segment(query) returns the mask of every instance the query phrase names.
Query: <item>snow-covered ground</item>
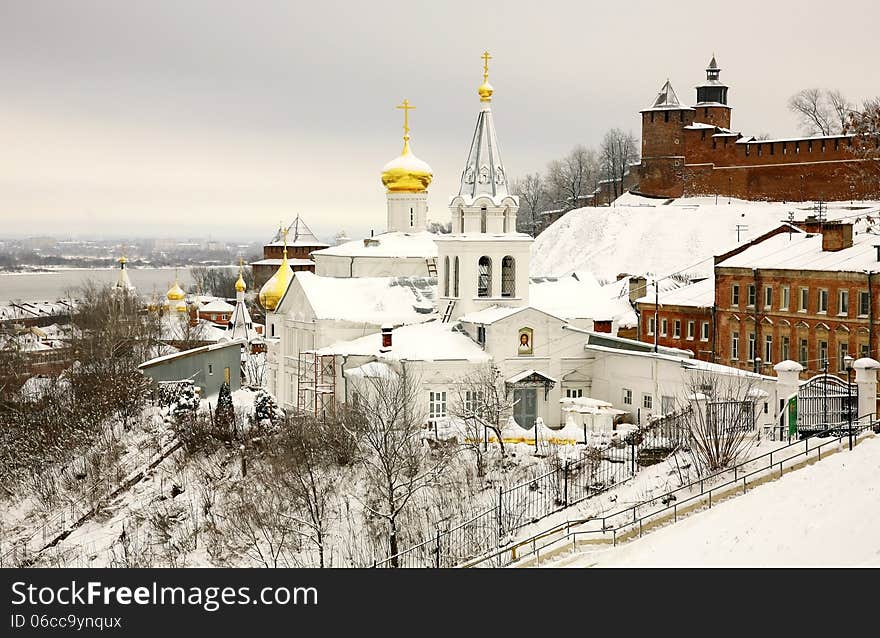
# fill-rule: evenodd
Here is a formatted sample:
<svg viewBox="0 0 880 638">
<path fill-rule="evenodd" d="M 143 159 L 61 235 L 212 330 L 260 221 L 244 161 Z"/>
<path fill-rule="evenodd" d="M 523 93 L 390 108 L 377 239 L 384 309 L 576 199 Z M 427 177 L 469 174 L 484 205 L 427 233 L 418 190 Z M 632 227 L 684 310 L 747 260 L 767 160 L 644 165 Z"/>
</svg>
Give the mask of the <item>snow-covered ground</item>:
<svg viewBox="0 0 880 638">
<path fill-rule="evenodd" d="M 864 440 L 851 452 L 843 451 L 769 483 L 637 539 L 615 547 L 587 550 L 547 565 L 552 566 L 585 567 L 590 566 L 849 566 L 880 565 L 880 539 L 877 532 L 880 527 L 880 438 L 872 437 Z"/>
<path fill-rule="evenodd" d="M 811 203 L 754 202 L 718 197 L 700 197 L 660 200 L 624 194 L 610 207 L 589 207 L 571 211 L 555 222 L 535 239 L 531 255 L 531 275 L 560 275 L 576 270 L 590 270 L 599 280 L 614 281 L 618 273 L 643 274 L 667 274 L 683 269 L 690 275 L 706 276 L 712 273 L 712 256 L 726 252 L 738 244 L 762 234 L 788 220 L 790 211 L 797 220 L 813 213 Z M 880 202 L 846 202 L 827 203 L 827 219 L 855 218 L 880 212 Z"/>
</svg>

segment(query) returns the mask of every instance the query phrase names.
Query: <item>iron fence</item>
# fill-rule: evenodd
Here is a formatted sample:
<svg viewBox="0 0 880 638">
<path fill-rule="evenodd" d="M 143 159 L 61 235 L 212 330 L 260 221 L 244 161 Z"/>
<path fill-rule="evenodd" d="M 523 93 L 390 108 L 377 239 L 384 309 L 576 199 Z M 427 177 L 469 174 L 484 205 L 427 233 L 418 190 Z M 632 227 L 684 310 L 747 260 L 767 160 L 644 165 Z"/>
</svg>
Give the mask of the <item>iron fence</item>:
<svg viewBox="0 0 880 638">
<path fill-rule="evenodd" d="M 374 567 L 452 567 L 473 559 L 508 543 L 516 532 L 554 513 L 599 494 L 631 478 L 640 465 L 649 465 L 669 455 L 686 441 L 686 422 L 689 411 L 685 410 L 665 416 L 636 431 L 637 435 L 624 437 L 603 449 L 581 447 L 575 455 L 566 458 L 556 455 L 544 444 L 543 452 L 551 459 L 551 469 L 508 488 L 499 487 L 494 497 L 494 504 L 462 522 L 445 528 L 436 527 L 434 536 L 382 560 L 374 562 Z"/>
</svg>

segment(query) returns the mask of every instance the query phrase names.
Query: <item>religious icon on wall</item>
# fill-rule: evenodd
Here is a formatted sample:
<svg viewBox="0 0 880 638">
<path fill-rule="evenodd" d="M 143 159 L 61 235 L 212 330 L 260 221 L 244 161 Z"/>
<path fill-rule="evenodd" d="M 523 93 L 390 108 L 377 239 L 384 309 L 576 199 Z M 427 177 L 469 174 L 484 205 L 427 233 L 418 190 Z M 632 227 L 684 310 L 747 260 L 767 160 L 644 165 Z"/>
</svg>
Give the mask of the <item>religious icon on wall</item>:
<svg viewBox="0 0 880 638">
<path fill-rule="evenodd" d="M 521 328 L 519 331 L 519 336 L 518 355 L 533 355 L 533 332 L 531 328 Z"/>
</svg>

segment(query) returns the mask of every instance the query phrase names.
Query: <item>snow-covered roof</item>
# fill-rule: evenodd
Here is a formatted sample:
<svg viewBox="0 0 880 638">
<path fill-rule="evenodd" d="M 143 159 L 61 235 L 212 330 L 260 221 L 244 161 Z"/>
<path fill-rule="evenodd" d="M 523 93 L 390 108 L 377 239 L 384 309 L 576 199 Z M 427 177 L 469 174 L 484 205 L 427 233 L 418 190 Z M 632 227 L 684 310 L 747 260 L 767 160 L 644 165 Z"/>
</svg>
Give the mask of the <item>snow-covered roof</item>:
<svg viewBox="0 0 880 638">
<path fill-rule="evenodd" d="M 473 362 L 483 362 L 489 360 L 489 355 L 467 335 L 454 327 L 458 324 L 431 321 L 421 324 L 400 326 L 392 331 L 392 349 L 388 352 L 381 352 L 381 333 L 376 333 L 350 341 L 340 342 L 318 350 L 319 355 L 355 355 L 374 356 L 381 360 L 433 361 L 462 360 Z"/>
<path fill-rule="evenodd" d="M 530 280 L 529 293 L 530 305 L 549 314 L 567 319 L 614 320 L 620 311 L 609 299 L 593 275 L 583 270 L 563 277 L 535 277 Z"/>
<path fill-rule="evenodd" d="M 790 269 L 797 270 L 851 272 L 880 271 L 876 246 L 880 245 L 880 235 L 869 233 L 856 234 L 853 238 L 853 246 L 836 251 L 822 251 L 822 236 L 818 234 L 796 233 L 785 233 L 774 236 L 746 249 L 742 252 L 719 263 L 717 267 Z"/>
<path fill-rule="evenodd" d="M 312 256 L 349 256 L 372 257 L 401 257 L 428 258 L 437 256 L 437 247 L 435 243 L 437 235 L 425 231 L 420 233 L 387 232 L 368 238 L 346 242 L 341 244 L 313 252 Z"/>
<path fill-rule="evenodd" d="M 229 313 L 234 310 L 234 306 L 221 299 L 214 299 L 209 302 L 199 307 L 197 312 L 204 313 Z"/>
<path fill-rule="evenodd" d="M 719 197 L 696 197 L 666 200 L 641 197 L 626 193 L 608 207 L 589 207 L 570 211 L 554 222 L 536 238 L 531 250 L 530 275 L 560 275 L 577 270 L 591 271 L 599 280 L 615 281 L 618 272 L 667 275 L 676 272 L 696 277 L 709 277 L 713 270 L 713 255 L 720 255 L 775 228 L 793 212 L 800 219 L 812 212 L 813 203 L 753 202 Z M 852 218 L 854 211 L 849 201 L 827 203 L 827 219 Z M 879 202 L 862 202 L 865 214 L 878 215 Z M 737 225 L 745 225 L 749 228 L 737 237 Z"/>
<path fill-rule="evenodd" d="M 139 365 L 137 369 L 142 369 L 162 363 L 180 358 L 197 354 L 205 353 L 233 346 L 239 347 L 245 342 L 242 340 L 235 340 L 207 345 L 191 349 L 173 353 L 158 357 L 144 362 Z"/>
<path fill-rule="evenodd" d="M 651 107 L 640 112 L 670 110 L 694 110 L 689 107 L 682 106 L 668 79 L 657 95 Z"/>
<path fill-rule="evenodd" d="M 693 130 L 716 129 L 715 125 L 708 124 L 697 122 L 695 122 L 687 126 L 683 127 L 686 130 Z"/>
<path fill-rule="evenodd" d="M 344 375 L 348 377 L 365 378 L 389 379 L 393 377 L 398 373 L 387 363 L 377 361 L 373 361 L 363 365 L 350 369 L 344 371 Z"/>
<path fill-rule="evenodd" d="M 350 278 L 323 277 L 307 271 L 295 273 L 295 279 L 300 285 L 318 319 L 332 319 L 379 324 L 416 323 L 426 321 L 435 310 L 436 290 L 436 277 L 372 277 Z"/>
<path fill-rule="evenodd" d="M 319 240 L 304 221 L 299 214 L 287 228 L 288 233 L 286 245 L 291 247 L 298 246 L 316 246 L 314 247 L 328 246 L 328 244 Z M 275 234 L 273 238 L 268 245 L 277 246 L 285 244 L 280 228 Z"/>
<path fill-rule="evenodd" d="M 266 258 L 251 263 L 252 266 L 255 265 L 280 266 L 283 260 L 280 258 Z M 292 266 L 314 266 L 314 261 L 309 259 L 297 258 L 288 258 L 288 263 Z"/>
<path fill-rule="evenodd" d="M 552 383 L 558 383 L 557 379 L 553 378 L 542 372 L 532 369 L 527 369 L 506 379 L 506 383 L 514 384 L 518 383 L 532 376 L 538 376 Z"/>
<path fill-rule="evenodd" d="M 659 302 L 661 306 L 683 306 L 701 308 L 711 308 L 714 304 L 714 277 L 710 277 L 698 282 L 673 289 L 659 294 Z M 637 303 L 650 304 L 655 304 L 655 296 L 652 289 L 652 293 L 637 300 Z"/>
<path fill-rule="evenodd" d="M 496 322 L 526 309 L 526 307 L 502 307 L 493 305 L 481 310 L 469 313 L 460 317 L 458 321 L 469 323 L 484 325 L 490 325 Z"/>
<path fill-rule="evenodd" d="M 573 412 L 583 414 L 608 414 L 612 415 L 625 414 L 626 412 L 622 410 L 615 409 L 611 403 L 590 397 L 564 398 L 559 399 L 561 406 L 561 410 L 565 412 Z"/>
</svg>

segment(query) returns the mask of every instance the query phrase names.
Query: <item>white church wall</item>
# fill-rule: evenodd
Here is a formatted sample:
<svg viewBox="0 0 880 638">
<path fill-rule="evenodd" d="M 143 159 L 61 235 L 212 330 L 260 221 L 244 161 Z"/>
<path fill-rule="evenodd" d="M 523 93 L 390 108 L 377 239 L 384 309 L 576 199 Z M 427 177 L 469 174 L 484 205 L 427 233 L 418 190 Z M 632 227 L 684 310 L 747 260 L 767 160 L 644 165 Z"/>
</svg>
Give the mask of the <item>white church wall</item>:
<svg viewBox="0 0 880 638">
<path fill-rule="evenodd" d="M 350 277 L 376 277 L 399 276 L 424 277 L 428 276 L 426 257 L 378 257 L 322 255 L 314 254 L 313 258 L 316 264 L 316 274 L 320 276 L 349 278 Z"/>
</svg>

